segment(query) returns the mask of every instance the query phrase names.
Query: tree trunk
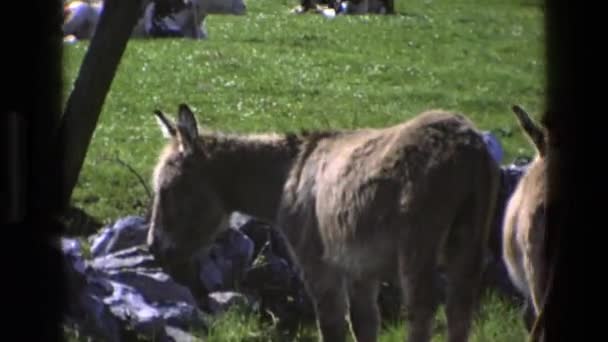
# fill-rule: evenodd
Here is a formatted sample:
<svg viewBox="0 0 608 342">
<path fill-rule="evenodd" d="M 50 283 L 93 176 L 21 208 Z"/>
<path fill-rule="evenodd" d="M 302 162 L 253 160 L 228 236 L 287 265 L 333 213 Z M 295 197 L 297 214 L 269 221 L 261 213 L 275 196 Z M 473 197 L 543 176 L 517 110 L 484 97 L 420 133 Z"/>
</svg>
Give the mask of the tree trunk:
<svg viewBox="0 0 608 342">
<path fill-rule="evenodd" d="M 84 162 L 88 148 L 106 97 L 127 44 L 137 20 L 142 0 L 105 0 L 104 5 L 95 34 L 92 38 L 87 52 L 83 60 L 74 88 L 69 97 L 63 117 L 60 124 L 59 133 L 61 154 L 64 162 L 63 171 L 64 171 L 61 198 L 63 208 L 67 208 Z"/>
</svg>

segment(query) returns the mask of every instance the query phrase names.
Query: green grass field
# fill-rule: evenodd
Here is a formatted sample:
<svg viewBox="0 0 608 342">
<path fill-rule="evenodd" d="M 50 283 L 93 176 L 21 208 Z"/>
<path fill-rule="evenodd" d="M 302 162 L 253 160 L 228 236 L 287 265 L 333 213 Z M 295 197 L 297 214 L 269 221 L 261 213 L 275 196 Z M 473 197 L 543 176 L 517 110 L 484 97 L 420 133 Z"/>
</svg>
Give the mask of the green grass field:
<svg viewBox="0 0 608 342">
<path fill-rule="evenodd" d="M 484 298 L 484 303 L 474 322 L 473 332 L 470 339 L 471 342 L 524 342 L 527 335 L 521 319 L 519 309 L 513 305 L 492 294 L 487 294 Z M 237 308 L 215 318 L 214 319 L 207 335 L 196 333 L 208 342 L 275 341 L 280 339 L 276 331 L 270 323 L 261 320 L 253 314 L 243 314 L 243 311 Z M 380 338 L 380 342 L 402 342 L 405 338 L 406 329 L 403 324 L 387 323 Z M 434 326 L 433 342 L 439 342 L 446 341 L 446 322 L 443 308 L 440 308 Z M 295 341 L 317 342 L 316 327 L 312 324 L 303 327 L 296 337 Z M 350 341 L 354 341 L 351 336 Z"/>
<path fill-rule="evenodd" d="M 441 108 L 465 113 L 482 129 L 494 131 L 504 144 L 506 164 L 519 155 L 531 156 L 532 149 L 520 130 L 510 108 L 512 104 L 520 104 L 538 119 L 545 107 L 545 75 L 543 10 L 538 1 L 526 0 L 509 1 L 501 0 L 458 1 L 438 0 L 396 1 L 398 16 L 355 16 L 327 19 L 319 15 L 292 15 L 287 12 L 298 3 L 294 0 L 249 0 L 246 16 L 215 15 L 207 18 L 209 40 L 130 40 L 105 103 L 73 199 L 74 204 L 105 225 L 125 215 L 144 213 L 148 200 L 145 189 L 134 174 L 112 159 L 118 158 L 132 167 L 148 182 L 159 149 L 164 142 L 152 113 L 157 108 L 174 114 L 178 103 L 186 102 L 195 109 L 200 123 L 210 129 L 234 132 L 295 131 L 303 129 L 374 127 L 389 125 L 409 118 L 426 109 Z M 524 335 L 516 313 L 492 300 L 492 310 L 475 330 L 476 341 L 521 341 Z M 64 95 L 69 93 L 89 43 L 82 42 L 65 46 L 64 59 L 65 66 Z M 404 329 L 386 331 L 385 341 L 400 340 Z"/>
</svg>

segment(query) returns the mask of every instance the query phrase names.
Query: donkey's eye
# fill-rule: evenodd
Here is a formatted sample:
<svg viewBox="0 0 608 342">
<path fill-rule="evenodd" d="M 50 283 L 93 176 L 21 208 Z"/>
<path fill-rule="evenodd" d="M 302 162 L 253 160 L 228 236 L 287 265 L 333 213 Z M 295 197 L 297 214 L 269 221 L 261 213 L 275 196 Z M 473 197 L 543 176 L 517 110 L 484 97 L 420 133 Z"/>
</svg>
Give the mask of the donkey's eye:
<svg viewBox="0 0 608 342">
<path fill-rule="evenodd" d="M 179 154 L 180 155 L 175 156 L 172 158 L 167 160 L 167 165 L 171 166 L 172 167 L 179 167 L 183 162 L 183 155 Z"/>
</svg>

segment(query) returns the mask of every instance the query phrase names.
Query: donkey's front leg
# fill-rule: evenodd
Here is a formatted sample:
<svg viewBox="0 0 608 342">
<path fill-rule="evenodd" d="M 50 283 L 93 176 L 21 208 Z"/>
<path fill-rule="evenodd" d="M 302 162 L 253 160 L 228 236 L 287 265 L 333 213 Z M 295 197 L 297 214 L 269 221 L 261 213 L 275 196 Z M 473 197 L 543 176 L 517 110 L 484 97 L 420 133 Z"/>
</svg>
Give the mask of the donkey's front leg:
<svg viewBox="0 0 608 342">
<path fill-rule="evenodd" d="M 320 333 L 319 340 L 325 342 L 342 342 L 346 341 L 346 334 L 348 330 L 346 315 L 347 307 L 346 286 L 344 278 L 339 272 L 330 266 L 322 262 L 318 262 L 313 265 L 306 265 L 304 274 L 309 294 L 314 304 L 318 328 Z"/>
</svg>

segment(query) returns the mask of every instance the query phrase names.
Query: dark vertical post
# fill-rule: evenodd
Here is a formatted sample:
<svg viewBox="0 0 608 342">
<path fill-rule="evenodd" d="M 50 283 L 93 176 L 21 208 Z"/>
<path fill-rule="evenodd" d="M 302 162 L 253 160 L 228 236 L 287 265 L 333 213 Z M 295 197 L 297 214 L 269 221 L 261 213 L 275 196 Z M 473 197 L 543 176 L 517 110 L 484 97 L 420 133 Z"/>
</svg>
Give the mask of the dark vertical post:
<svg viewBox="0 0 608 342">
<path fill-rule="evenodd" d="M 574 31 L 575 27 L 575 4 L 564 1 L 546 1 L 546 23 L 547 90 L 546 113 L 542 120 L 548 131 L 548 186 L 546 202 L 546 255 L 549 265 L 549 270 L 546 299 L 541 326 L 542 341 L 554 341 L 569 340 L 568 329 L 574 330 L 572 321 L 566 318 L 568 314 L 573 314 L 568 305 L 564 306 L 570 296 L 573 277 L 570 260 L 576 239 L 571 239 L 577 234 L 582 234 L 575 220 L 574 203 L 578 200 L 573 180 L 576 167 L 583 164 L 575 161 L 575 138 L 578 127 L 578 117 L 582 106 L 575 102 L 575 90 L 581 85 L 575 81 L 574 65 L 575 41 Z"/>
<path fill-rule="evenodd" d="M 11 111 L 2 117 L 2 127 L 4 131 L 3 137 L 7 147 L 2 164 L 6 165 L 7 177 L 5 178 L 2 192 L 6 195 L 8 204 L 2 206 L 3 216 L 7 222 L 12 224 L 24 221 L 26 210 L 26 180 L 27 176 L 26 155 L 27 148 L 26 139 L 25 120 L 23 116 L 15 111 Z"/>
<path fill-rule="evenodd" d="M 61 158 L 56 154 L 57 148 L 56 131 L 61 113 L 62 89 L 61 44 L 62 0 L 41 0 L 37 1 L 15 1 L 3 3 L 2 13 L 8 14 L 0 23 L 0 31 L 6 33 L 3 37 L 2 64 L 3 68 L 2 77 L 3 87 L 0 98 L 0 139 L 2 143 L 0 163 L 5 178 L 1 181 L 0 197 L 2 208 L 2 237 L 3 245 L 0 249 L 0 258 L 3 262 L 3 309 L 8 315 L 2 324 L 19 334 L 18 340 L 27 341 L 60 341 L 62 336 L 61 326 L 66 295 L 61 253 L 56 243 L 61 232 L 61 226 L 55 219 L 58 212 L 58 195 L 60 191 Z M 26 14 L 27 20 L 23 21 L 22 14 Z"/>
<path fill-rule="evenodd" d="M 64 173 L 62 191 L 62 205 L 67 206 L 83 165 L 87 151 L 107 94 L 109 90 L 133 29 L 137 21 L 142 0 L 104 0 L 104 8 L 100 17 L 96 31 L 84 58 L 72 92 L 69 97 L 62 121 L 59 133 L 61 148 L 64 164 Z"/>
</svg>

